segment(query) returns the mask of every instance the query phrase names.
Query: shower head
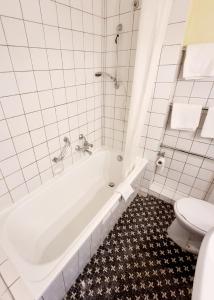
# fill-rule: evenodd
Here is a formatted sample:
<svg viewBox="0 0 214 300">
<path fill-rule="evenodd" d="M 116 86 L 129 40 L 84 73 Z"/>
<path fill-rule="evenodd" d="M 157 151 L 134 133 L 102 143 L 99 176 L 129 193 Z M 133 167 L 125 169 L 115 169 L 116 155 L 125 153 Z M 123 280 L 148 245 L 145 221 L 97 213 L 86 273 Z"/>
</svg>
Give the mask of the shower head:
<svg viewBox="0 0 214 300">
<path fill-rule="evenodd" d="M 114 83 L 115 89 L 118 89 L 119 88 L 119 84 L 116 77 L 113 76 L 106 72 L 96 72 L 95 75 L 95 77 L 102 77 L 100 76 L 104 75 L 110 78 Z"/>
</svg>

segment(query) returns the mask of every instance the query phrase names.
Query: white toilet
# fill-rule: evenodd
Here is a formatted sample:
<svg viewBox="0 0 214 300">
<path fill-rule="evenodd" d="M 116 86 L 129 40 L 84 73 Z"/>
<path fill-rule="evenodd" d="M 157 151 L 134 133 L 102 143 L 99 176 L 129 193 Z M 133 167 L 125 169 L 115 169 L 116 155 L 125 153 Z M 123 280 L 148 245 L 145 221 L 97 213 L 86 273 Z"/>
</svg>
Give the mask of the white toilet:
<svg viewBox="0 0 214 300">
<path fill-rule="evenodd" d="M 183 198 L 176 201 L 174 206 L 174 210 L 176 218 L 169 227 L 167 232 L 169 237 L 177 244 L 182 248 L 190 252 L 197 254 L 199 251 L 202 240 L 204 236 L 210 229 L 214 227 L 214 205 L 206 201 L 201 200 L 194 198 Z"/>
</svg>

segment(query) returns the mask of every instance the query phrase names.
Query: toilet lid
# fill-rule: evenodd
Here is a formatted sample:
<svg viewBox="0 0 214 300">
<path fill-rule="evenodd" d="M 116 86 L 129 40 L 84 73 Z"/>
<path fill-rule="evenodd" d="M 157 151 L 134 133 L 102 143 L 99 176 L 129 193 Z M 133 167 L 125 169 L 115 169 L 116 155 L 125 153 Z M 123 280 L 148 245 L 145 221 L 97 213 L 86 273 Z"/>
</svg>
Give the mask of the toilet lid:
<svg viewBox="0 0 214 300">
<path fill-rule="evenodd" d="M 176 209 L 179 214 L 183 216 L 184 219 L 195 227 L 196 227 L 205 232 L 206 232 L 213 227 L 214 227 L 214 205 L 208 202 L 194 198 L 182 198 L 176 202 Z"/>
</svg>

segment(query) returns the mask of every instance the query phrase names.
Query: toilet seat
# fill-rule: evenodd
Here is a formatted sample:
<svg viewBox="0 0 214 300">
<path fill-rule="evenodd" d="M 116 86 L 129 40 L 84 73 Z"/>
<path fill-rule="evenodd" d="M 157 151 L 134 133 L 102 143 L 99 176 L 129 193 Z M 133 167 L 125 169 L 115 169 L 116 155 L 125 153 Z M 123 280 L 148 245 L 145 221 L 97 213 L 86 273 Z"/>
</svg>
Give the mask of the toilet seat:
<svg viewBox="0 0 214 300">
<path fill-rule="evenodd" d="M 214 205 L 208 202 L 194 198 L 182 198 L 176 202 L 174 207 L 175 213 L 177 218 L 187 226 L 197 232 L 203 235 L 205 235 L 210 228 L 214 227 Z"/>
</svg>

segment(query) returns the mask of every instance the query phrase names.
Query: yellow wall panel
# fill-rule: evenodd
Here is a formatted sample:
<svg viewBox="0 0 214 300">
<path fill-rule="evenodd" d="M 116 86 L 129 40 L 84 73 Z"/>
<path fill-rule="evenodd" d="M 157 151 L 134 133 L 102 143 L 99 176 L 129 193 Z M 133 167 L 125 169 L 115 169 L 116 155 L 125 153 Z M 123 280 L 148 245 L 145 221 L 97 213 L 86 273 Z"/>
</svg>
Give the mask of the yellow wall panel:
<svg viewBox="0 0 214 300">
<path fill-rule="evenodd" d="M 185 34 L 184 43 L 185 46 L 190 44 L 201 43 L 214 43 L 214 0 L 192 0 L 190 12 L 188 20 Z"/>
</svg>

